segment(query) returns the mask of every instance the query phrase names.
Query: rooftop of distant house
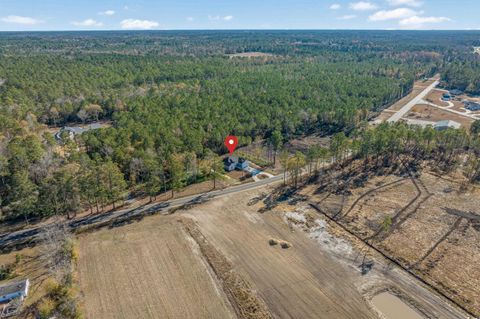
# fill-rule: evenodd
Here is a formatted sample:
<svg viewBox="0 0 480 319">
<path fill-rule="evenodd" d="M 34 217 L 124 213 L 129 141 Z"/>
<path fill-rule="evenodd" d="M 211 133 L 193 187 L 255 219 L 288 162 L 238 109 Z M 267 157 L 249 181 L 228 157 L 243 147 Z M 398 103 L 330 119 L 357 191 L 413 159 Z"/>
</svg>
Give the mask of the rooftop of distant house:
<svg viewBox="0 0 480 319">
<path fill-rule="evenodd" d="M 28 291 L 29 284 L 29 280 L 25 278 L 25 280 L 14 282 L 8 283 L 4 285 L 0 286 L 0 297 L 9 295 L 19 293 L 26 295 Z"/>
</svg>

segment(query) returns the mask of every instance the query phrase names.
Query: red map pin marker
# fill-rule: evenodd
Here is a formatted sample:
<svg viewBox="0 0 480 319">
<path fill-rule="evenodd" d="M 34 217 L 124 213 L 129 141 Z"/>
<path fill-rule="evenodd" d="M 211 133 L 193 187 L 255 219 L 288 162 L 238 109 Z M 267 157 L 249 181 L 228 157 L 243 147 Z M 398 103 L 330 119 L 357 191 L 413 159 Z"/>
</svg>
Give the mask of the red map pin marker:
<svg viewBox="0 0 480 319">
<path fill-rule="evenodd" d="M 233 152 L 234 152 L 238 144 L 238 138 L 235 136 L 227 136 L 227 137 L 224 142 L 225 146 L 226 146 L 230 153 L 231 156 Z"/>
</svg>

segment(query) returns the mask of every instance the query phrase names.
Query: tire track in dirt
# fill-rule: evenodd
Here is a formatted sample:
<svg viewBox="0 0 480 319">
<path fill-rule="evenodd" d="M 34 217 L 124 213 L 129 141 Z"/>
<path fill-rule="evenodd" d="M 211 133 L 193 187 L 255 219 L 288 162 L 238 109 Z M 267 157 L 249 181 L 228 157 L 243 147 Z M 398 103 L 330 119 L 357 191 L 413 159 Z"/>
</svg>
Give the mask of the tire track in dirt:
<svg viewBox="0 0 480 319">
<path fill-rule="evenodd" d="M 374 234 L 366 238 L 365 237 L 365 241 L 370 241 L 374 240 L 380 242 L 387 238 L 406 221 L 415 213 L 417 212 L 421 205 L 427 201 L 432 195 L 423 183 L 418 183 L 416 178 L 410 175 L 410 179 L 414 185 L 417 191 L 417 195 L 406 205 L 398 212 L 395 215 L 392 219 L 392 224 L 386 231 L 381 225 L 379 228 Z M 413 209 L 409 212 L 407 212 L 411 207 Z M 413 206 L 417 201 L 417 205 Z M 419 184 L 422 186 L 421 188 Z M 408 213 L 404 214 L 406 212 Z"/>
<path fill-rule="evenodd" d="M 395 186 L 395 185 L 405 181 L 405 178 L 401 178 L 401 179 L 379 186 L 370 190 L 363 194 L 352 203 L 351 207 L 343 215 L 339 216 L 341 213 L 341 211 L 334 215 L 333 217 L 336 221 L 347 216 L 356 206 L 361 200 L 370 195 L 378 191 L 383 190 L 391 186 Z"/>
<path fill-rule="evenodd" d="M 422 262 L 426 260 L 437 248 L 459 227 L 463 219 L 462 217 L 458 217 L 455 222 L 449 230 L 440 238 L 439 239 L 420 259 L 411 266 L 410 265 L 409 269 L 418 269 L 418 268 Z"/>
</svg>

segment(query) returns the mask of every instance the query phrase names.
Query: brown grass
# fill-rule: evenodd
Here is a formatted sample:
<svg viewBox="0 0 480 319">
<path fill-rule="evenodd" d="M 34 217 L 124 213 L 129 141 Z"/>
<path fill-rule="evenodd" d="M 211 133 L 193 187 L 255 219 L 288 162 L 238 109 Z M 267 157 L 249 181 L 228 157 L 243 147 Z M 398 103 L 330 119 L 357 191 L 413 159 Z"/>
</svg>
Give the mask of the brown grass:
<svg viewBox="0 0 480 319">
<path fill-rule="evenodd" d="M 404 266 L 411 269 L 432 285 L 476 315 L 480 315 L 480 236 L 480 222 L 462 218 L 457 225 L 458 216 L 447 213 L 446 208 L 452 208 L 467 212 L 477 212 L 480 205 L 480 190 L 473 188 L 467 192 L 459 192 L 460 186 L 456 178 L 446 176 L 441 178 L 425 172 L 417 182 L 420 189 L 420 193 L 411 179 L 406 179 L 389 187 L 379 189 L 368 196 L 361 197 L 371 190 L 400 179 L 394 176 L 376 177 L 369 180 L 364 187 L 350 189 L 351 193 L 341 205 L 342 199 L 333 195 L 327 197 L 324 193 L 315 194 L 315 187 L 308 187 L 302 193 L 310 195 L 312 201 L 317 201 L 329 215 L 338 211 L 338 206 L 343 207 L 343 214 L 348 211 L 348 215 L 339 219 L 340 223 L 362 238 L 371 238 L 369 242 L 389 256 L 397 260 Z M 398 217 L 389 230 L 381 233 L 386 236 L 373 236 L 381 227 L 382 220 L 387 216 Z"/>
</svg>

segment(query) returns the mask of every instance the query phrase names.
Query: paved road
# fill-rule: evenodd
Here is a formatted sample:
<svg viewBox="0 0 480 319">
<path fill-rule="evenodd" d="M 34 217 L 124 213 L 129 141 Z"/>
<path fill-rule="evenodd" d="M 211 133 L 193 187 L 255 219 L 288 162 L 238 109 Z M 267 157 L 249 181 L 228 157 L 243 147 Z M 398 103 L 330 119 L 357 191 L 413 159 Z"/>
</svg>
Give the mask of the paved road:
<svg viewBox="0 0 480 319">
<path fill-rule="evenodd" d="M 283 175 L 278 175 L 271 178 L 260 180 L 256 182 L 243 184 L 223 189 L 176 199 L 159 203 L 153 203 L 134 208 L 119 210 L 96 215 L 77 218 L 69 221 L 64 222 L 73 230 L 83 226 L 92 225 L 101 225 L 109 223 L 113 226 L 125 223 L 129 220 L 160 212 L 166 212 L 171 209 L 187 205 L 192 205 L 201 203 L 214 198 L 245 191 L 271 184 L 279 182 L 283 180 Z M 43 228 L 48 226 L 39 226 L 33 228 L 0 235 L 0 251 L 8 250 L 17 245 L 27 244 L 36 241 Z"/>
<path fill-rule="evenodd" d="M 417 104 L 422 100 L 435 88 L 439 85 L 440 82 L 441 81 L 437 80 L 429 86 L 404 106 L 390 118 L 386 122 L 392 123 L 397 122 L 404 116 Z"/>
</svg>

